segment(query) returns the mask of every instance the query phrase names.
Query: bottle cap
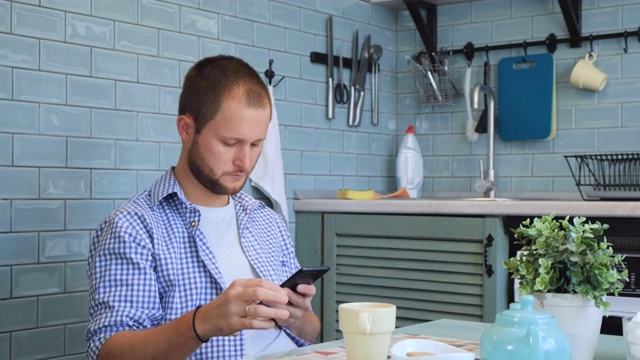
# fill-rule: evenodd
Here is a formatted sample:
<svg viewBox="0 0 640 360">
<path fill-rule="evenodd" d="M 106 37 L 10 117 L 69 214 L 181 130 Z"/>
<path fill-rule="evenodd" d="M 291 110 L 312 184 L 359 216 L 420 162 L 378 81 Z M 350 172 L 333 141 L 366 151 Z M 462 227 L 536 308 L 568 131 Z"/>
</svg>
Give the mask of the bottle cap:
<svg viewBox="0 0 640 360">
<path fill-rule="evenodd" d="M 415 130 L 413 125 L 409 125 L 405 133 L 408 134 L 415 134 Z"/>
</svg>

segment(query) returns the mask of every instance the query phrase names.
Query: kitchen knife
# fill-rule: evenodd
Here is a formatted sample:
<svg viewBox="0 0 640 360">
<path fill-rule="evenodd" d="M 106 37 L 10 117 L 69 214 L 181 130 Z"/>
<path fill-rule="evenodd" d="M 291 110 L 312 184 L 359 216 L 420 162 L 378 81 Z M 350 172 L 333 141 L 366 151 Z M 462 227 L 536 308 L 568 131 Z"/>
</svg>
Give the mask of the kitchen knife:
<svg viewBox="0 0 640 360">
<path fill-rule="evenodd" d="M 355 86 L 357 78 L 358 66 L 357 53 L 358 55 L 358 31 L 356 30 L 354 34 L 352 49 L 351 69 L 350 90 L 351 95 L 349 100 L 348 117 L 348 126 L 353 126 L 355 115 L 356 100 L 355 97 Z"/>
<path fill-rule="evenodd" d="M 328 83 L 327 98 L 327 119 L 334 119 L 335 115 L 335 106 L 333 90 L 334 89 L 333 78 L 334 71 L 333 48 L 333 36 L 332 15 L 327 20 L 327 79 Z"/>
<path fill-rule="evenodd" d="M 366 78 L 368 68 L 369 58 L 369 53 L 371 37 L 370 35 L 367 35 L 364 41 L 360 58 L 359 63 L 358 72 L 356 82 L 355 89 L 357 93 L 357 98 L 355 111 L 355 115 L 352 126 L 359 126 L 361 122 L 363 108 Z"/>
</svg>

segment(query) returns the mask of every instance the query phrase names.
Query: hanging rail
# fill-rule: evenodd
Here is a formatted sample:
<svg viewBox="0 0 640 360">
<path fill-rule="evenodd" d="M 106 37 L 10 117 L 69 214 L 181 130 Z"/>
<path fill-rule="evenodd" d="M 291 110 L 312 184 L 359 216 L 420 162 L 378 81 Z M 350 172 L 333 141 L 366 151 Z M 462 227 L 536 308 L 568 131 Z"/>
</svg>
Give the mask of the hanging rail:
<svg viewBox="0 0 640 360">
<path fill-rule="evenodd" d="M 533 46 L 545 46 L 550 53 L 554 53 L 557 47 L 557 44 L 564 43 L 570 43 L 577 40 L 575 37 L 558 38 L 555 34 L 551 33 L 548 37 L 543 40 L 531 41 L 524 41 L 521 43 L 513 43 L 494 45 L 486 45 L 482 47 L 475 47 L 472 42 L 468 42 L 463 48 L 448 51 L 452 54 L 464 54 L 468 61 L 473 60 L 474 54 L 476 49 L 481 50 L 486 52 L 494 50 L 513 49 L 523 47 L 526 53 L 527 48 Z M 590 41 L 591 43 L 595 40 L 618 38 L 625 38 L 625 53 L 628 49 L 627 42 L 628 36 L 638 36 L 638 40 L 640 43 L 640 27 L 635 31 L 625 31 L 613 33 L 584 35 L 579 37 L 579 41 Z"/>
</svg>

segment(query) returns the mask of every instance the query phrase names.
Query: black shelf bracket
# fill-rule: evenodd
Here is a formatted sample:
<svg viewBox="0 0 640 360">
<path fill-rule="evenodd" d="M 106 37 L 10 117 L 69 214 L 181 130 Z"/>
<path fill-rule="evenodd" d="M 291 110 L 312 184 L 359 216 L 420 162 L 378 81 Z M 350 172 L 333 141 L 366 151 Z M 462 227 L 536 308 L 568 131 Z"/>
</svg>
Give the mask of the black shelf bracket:
<svg viewBox="0 0 640 360">
<path fill-rule="evenodd" d="M 581 13 L 582 11 L 582 0 L 558 0 L 570 37 L 570 47 L 575 48 L 581 47 L 582 21 Z"/>
<path fill-rule="evenodd" d="M 425 49 L 430 55 L 436 52 L 437 48 L 437 8 L 435 5 L 418 0 L 403 0 L 404 3 L 410 14 L 420 36 L 425 46 Z"/>
</svg>

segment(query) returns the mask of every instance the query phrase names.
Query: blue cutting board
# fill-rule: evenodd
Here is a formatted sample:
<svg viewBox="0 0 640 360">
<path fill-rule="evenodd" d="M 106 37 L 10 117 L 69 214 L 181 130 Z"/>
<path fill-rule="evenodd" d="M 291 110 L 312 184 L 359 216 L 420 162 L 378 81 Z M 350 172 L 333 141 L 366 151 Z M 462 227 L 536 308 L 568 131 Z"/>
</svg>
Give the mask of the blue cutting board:
<svg viewBox="0 0 640 360">
<path fill-rule="evenodd" d="M 501 59 L 498 65 L 498 102 L 499 110 L 498 129 L 500 138 L 505 141 L 550 140 L 556 135 L 555 64 L 553 56 L 548 53 L 511 57 Z"/>
</svg>

